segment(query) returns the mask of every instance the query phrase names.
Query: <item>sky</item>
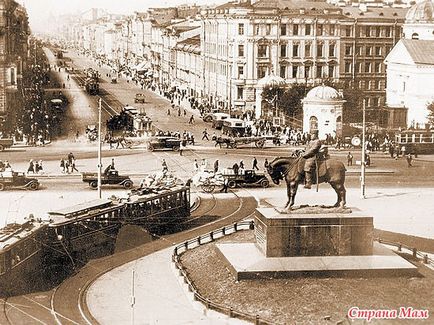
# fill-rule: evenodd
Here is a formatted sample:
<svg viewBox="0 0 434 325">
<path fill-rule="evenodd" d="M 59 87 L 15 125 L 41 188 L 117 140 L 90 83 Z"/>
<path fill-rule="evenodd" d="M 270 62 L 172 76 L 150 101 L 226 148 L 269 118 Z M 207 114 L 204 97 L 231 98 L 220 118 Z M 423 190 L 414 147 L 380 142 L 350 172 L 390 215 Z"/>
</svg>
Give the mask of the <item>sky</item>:
<svg viewBox="0 0 434 325">
<path fill-rule="evenodd" d="M 227 1 L 217 0 L 214 1 L 200 0 L 138 0 L 15 0 L 24 5 L 28 12 L 30 24 L 32 29 L 40 29 L 50 16 L 51 15 L 56 16 L 61 14 L 70 13 L 84 12 L 91 8 L 101 8 L 105 9 L 110 13 L 131 14 L 135 11 L 140 11 L 142 12 L 151 7 L 165 7 L 174 6 L 187 3 L 194 4 L 209 4 L 213 2 L 219 3 Z"/>
</svg>

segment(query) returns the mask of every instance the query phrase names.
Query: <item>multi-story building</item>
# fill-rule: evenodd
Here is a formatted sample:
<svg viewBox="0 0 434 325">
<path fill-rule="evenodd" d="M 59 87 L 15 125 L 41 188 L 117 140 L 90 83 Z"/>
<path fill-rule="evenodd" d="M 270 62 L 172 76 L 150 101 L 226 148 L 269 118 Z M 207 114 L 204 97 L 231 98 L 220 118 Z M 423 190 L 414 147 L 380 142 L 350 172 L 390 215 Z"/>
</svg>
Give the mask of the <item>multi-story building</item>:
<svg viewBox="0 0 434 325">
<path fill-rule="evenodd" d="M 237 2 L 228 3 L 203 12 L 201 46 L 205 74 L 204 83 L 204 90 L 214 104 L 221 107 L 229 107 L 245 111 L 254 111 L 257 82 L 272 70 L 289 84 L 298 83 L 318 84 L 326 80 L 345 83 L 348 87 L 355 87 L 366 92 L 368 107 L 380 107 L 384 103 L 385 91 L 385 71 L 383 60 L 392 47 L 399 39 L 405 9 L 393 8 L 369 8 L 337 7 L 321 2 L 311 2 L 305 1 L 293 2 L 281 0 L 275 2 L 241 0 Z"/>
<path fill-rule="evenodd" d="M 19 105 L 18 98 L 18 87 L 22 74 L 27 62 L 28 52 L 28 42 L 29 32 L 28 19 L 26 11 L 23 7 L 13 0 L 0 0 L 0 131 L 2 122 L 8 119 L 8 115 L 13 111 L 15 106 Z"/>
</svg>

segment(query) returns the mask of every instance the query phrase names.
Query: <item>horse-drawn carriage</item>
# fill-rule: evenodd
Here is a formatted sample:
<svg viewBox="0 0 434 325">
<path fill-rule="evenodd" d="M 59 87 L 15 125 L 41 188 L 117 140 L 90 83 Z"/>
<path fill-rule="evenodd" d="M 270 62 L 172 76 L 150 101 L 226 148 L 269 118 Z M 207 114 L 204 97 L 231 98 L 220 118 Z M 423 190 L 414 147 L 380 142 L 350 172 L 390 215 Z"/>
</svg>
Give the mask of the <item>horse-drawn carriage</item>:
<svg viewBox="0 0 434 325">
<path fill-rule="evenodd" d="M 197 173 L 192 179 L 192 183 L 196 186 L 201 188 L 204 192 L 208 193 L 212 193 L 215 189 L 217 187 L 223 186 L 224 182 L 224 178 L 222 174 L 220 173 L 215 173 L 212 171 L 208 170 L 204 170 L 204 171 Z"/>
<path fill-rule="evenodd" d="M 226 145 L 226 148 L 236 148 L 240 145 L 249 144 L 254 143 L 255 147 L 258 148 L 263 148 L 267 140 L 272 140 L 274 141 L 276 137 L 272 136 L 251 136 L 247 137 L 217 137 L 215 146 L 219 145 L 221 149 L 222 144 Z"/>
<path fill-rule="evenodd" d="M 96 126 L 97 125 L 88 125 L 86 128 L 85 132 L 86 136 L 90 142 L 92 142 L 97 141 L 98 137 L 98 130 Z"/>
</svg>

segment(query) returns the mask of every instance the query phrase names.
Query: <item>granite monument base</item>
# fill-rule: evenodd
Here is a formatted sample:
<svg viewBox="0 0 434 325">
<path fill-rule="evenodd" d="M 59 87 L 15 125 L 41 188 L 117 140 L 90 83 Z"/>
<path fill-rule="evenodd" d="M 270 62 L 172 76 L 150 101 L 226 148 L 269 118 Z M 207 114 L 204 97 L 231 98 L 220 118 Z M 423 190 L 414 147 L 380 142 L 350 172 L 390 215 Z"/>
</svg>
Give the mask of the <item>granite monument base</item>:
<svg viewBox="0 0 434 325">
<path fill-rule="evenodd" d="M 314 214 L 312 213 L 303 214 L 297 213 L 281 213 L 273 208 L 257 208 L 255 215 L 255 230 L 256 244 L 260 251 L 267 257 L 315 256 L 342 256 L 371 255 L 373 250 L 373 218 L 353 213 L 349 214 L 329 213 Z"/>
<path fill-rule="evenodd" d="M 375 243 L 373 249 L 373 254 L 369 256 L 308 256 L 286 257 L 266 257 L 258 247 L 253 243 L 223 243 L 221 244 L 216 244 L 216 250 L 234 275 L 237 280 L 273 278 L 287 278 L 304 276 L 319 277 L 381 277 L 404 276 L 418 276 L 417 267 L 407 261 L 389 249 L 379 243 Z"/>
</svg>

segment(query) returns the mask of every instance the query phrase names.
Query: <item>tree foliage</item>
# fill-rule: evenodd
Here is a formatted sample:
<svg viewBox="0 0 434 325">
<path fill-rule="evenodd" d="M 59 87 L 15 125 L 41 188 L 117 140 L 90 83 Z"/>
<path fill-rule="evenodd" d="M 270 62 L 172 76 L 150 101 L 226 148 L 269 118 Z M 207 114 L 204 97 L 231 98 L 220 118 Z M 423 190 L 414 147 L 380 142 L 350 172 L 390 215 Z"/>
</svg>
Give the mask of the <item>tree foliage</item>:
<svg viewBox="0 0 434 325">
<path fill-rule="evenodd" d="M 434 125 L 434 101 L 431 101 L 433 102 L 427 104 L 428 114 L 427 118 L 430 125 Z"/>
</svg>

